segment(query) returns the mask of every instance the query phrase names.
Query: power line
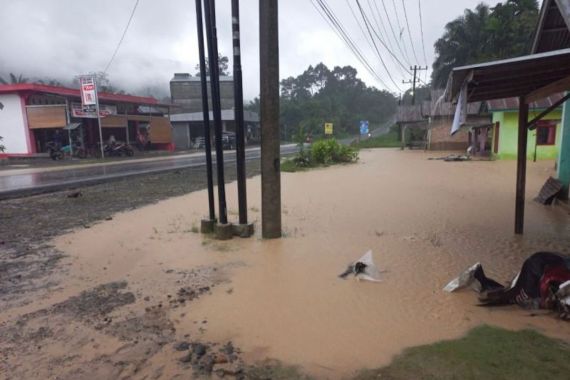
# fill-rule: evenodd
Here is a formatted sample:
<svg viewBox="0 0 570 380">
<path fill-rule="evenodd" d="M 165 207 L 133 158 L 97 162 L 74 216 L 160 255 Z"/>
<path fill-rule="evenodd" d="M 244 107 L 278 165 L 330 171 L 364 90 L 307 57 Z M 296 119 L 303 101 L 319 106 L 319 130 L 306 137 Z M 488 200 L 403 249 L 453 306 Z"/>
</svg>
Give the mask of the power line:
<svg viewBox="0 0 570 380">
<path fill-rule="evenodd" d="M 379 41 L 384 47 L 388 52 L 397 64 L 406 71 L 407 75 L 408 74 L 412 73 L 406 67 L 404 63 L 391 51 L 376 31 L 372 26 L 370 21 L 366 15 L 362 10 L 362 7 L 361 9 L 361 13 L 363 18 L 367 24 L 374 33 Z M 357 4 L 359 4 L 358 0 L 356 0 Z"/>
<path fill-rule="evenodd" d="M 427 66 L 427 57 L 425 48 L 425 44 L 423 28 L 423 22 L 422 13 L 421 0 L 418 0 L 419 17 L 420 23 L 421 40 L 422 44 L 423 55 L 424 59 L 424 62 Z"/>
<path fill-rule="evenodd" d="M 376 51 L 376 54 L 381 61 L 388 75 L 390 75 L 389 72 L 384 64 L 384 63 L 383 59 L 378 50 L 376 46 L 373 37 L 368 31 L 368 35 L 361 26 L 361 23 L 355 13 L 352 6 L 351 5 L 349 0 L 346 0 L 346 2 L 354 19 L 356 22 L 364 37 L 370 47 L 373 51 Z M 394 84 L 395 84 L 397 89 L 399 90 L 398 86 L 397 86 L 395 81 L 390 77 L 390 78 Z"/>
<path fill-rule="evenodd" d="M 140 0 L 136 0 L 132 10 L 129 18 L 122 35 L 111 58 L 103 71 L 105 74 L 112 63 L 122 43 L 130 25 Z"/>
<path fill-rule="evenodd" d="M 402 5 L 404 13 L 406 24 L 407 29 L 411 47 L 414 57 L 417 63 L 419 61 L 417 57 L 414 45 L 412 38 L 409 24 L 408 19 L 407 13 L 404 0 L 402 0 Z"/>
<path fill-rule="evenodd" d="M 428 65 L 427 61 L 428 63 L 425 47 L 425 42 L 423 28 L 423 22 L 422 13 L 421 0 L 418 0 L 418 5 L 419 15 L 420 25 L 421 39 L 424 62 L 426 66 Z M 426 69 L 425 76 L 425 80 L 427 80 L 427 71 Z"/>
<path fill-rule="evenodd" d="M 395 1 L 396 0 L 392 0 L 392 4 L 394 9 L 394 15 L 395 13 L 398 29 L 398 34 L 402 43 L 403 48 L 406 58 L 407 61 L 410 61 L 407 51 L 405 41 L 406 40 L 402 39 L 402 34 L 404 30 L 401 25 L 399 17 L 399 15 Z"/>
<path fill-rule="evenodd" d="M 388 76 L 391 81 L 400 92 L 401 90 L 394 80 L 389 71 L 381 55 L 370 30 L 369 23 L 360 4 L 359 0 L 356 0 L 356 3 L 359 9 L 365 24 L 367 30 L 373 43 L 375 49 L 386 72 Z"/>
<path fill-rule="evenodd" d="M 332 29 L 345 43 L 349 49 L 372 76 L 380 82 L 385 88 L 389 88 L 376 72 L 359 49 L 358 47 L 346 32 L 344 28 L 332 11 L 327 5 L 325 0 L 311 0 L 312 5 Z"/>
<path fill-rule="evenodd" d="M 370 1 L 371 0 L 367 0 L 368 6 L 375 22 L 377 27 L 378 33 L 380 36 L 381 40 L 385 41 L 389 45 L 389 49 L 392 51 L 394 50 L 393 46 L 389 38 L 388 34 L 381 17 L 379 13 L 376 15 Z M 401 67 L 398 65 L 393 57 L 391 57 L 393 61 L 400 70 L 400 74 L 406 75 L 407 73 L 403 71 Z M 385 31 L 382 34 L 382 28 Z"/>
<path fill-rule="evenodd" d="M 389 16 L 387 10 L 384 0 L 382 0 L 382 4 L 384 12 L 386 16 L 386 20 L 387 20 L 394 40 L 405 62 L 409 65 L 411 65 L 410 62 L 409 58 L 407 56 L 404 52 L 401 45 L 398 40 L 394 31 L 394 28 L 391 21 Z"/>
<path fill-rule="evenodd" d="M 325 15 L 325 19 L 333 29 L 345 42 L 349 48 L 357 58 L 365 67 L 370 73 L 374 77 L 385 87 L 388 88 L 388 87 L 382 80 L 373 68 L 354 42 L 350 37 L 346 31 L 343 26 L 326 3 L 325 0 L 316 0 L 326 16 Z M 324 15 L 320 12 L 321 16 Z"/>
</svg>

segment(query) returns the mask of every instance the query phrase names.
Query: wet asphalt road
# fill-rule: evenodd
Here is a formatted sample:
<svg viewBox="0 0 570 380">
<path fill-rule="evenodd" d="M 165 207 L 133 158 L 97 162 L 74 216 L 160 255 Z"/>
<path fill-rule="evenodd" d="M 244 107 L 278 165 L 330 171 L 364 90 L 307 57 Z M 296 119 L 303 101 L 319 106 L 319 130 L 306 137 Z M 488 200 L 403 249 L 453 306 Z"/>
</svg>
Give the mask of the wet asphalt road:
<svg viewBox="0 0 570 380">
<path fill-rule="evenodd" d="M 202 152 L 197 154 L 128 161 L 124 162 L 113 162 L 105 164 L 86 165 L 82 167 L 61 168 L 61 170 L 33 170 L 15 171 L 13 175 L 7 172 L 0 174 L 0 199 L 16 197 L 59 190 L 74 187 L 101 183 L 130 176 L 158 173 L 186 168 L 205 166 L 205 156 Z M 260 148 L 251 148 L 246 150 L 246 160 L 260 160 Z M 281 145 L 281 155 L 287 155 L 297 151 L 297 145 Z M 224 151 L 224 163 L 235 162 L 235 151 Z M 215 155 L 212 156 L 215 164 Z"/>
</svg>

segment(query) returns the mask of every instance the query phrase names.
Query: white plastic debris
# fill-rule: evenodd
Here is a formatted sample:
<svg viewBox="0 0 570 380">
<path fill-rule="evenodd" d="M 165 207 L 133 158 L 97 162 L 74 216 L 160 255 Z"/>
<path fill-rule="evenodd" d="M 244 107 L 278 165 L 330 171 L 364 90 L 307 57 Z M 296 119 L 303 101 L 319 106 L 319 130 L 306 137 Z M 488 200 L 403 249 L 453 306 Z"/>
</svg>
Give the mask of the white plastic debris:
<svg viewBox="0 0 570 380">
<path fill-rule="evenodd" d="M 356 278 L 359 279 L 376 282 L 381 282 L 381 277 L 380 272 L 373 262 L 372 252 L 373 251 L 369 250 L 357 261 L 366 264 L 366 266 L 363 272 L 356 275 Z"/>
<path fill-rule="evenodd" d="M 339 277 L 344 278 L 352 274 L 356 279 L 377 282 L 381 282 L 381 276 L 380 272 L 374 263 L 371 250 L 369 250 L 359 259 L 349 265 L 346 271 L 342 273 Z"/>
<path fill-rule="evenodd" d="M 444 291 L 449 292 L 453 292 L 457 290 L 468 286 L 472 284 L 474 280 L 474 274 L 476 270 L 481 265 L 478 261 L 477 263 L 470 267 L 459 275 L 459 276 L 448 283 L 443 289 Z"/>
</svg>

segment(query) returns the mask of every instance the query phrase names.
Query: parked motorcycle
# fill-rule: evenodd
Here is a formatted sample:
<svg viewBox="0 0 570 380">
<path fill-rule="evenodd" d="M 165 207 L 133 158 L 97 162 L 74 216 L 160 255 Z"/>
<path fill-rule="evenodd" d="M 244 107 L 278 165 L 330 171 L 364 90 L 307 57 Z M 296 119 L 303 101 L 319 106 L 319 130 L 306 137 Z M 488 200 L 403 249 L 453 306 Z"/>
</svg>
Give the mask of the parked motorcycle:
<svg viewBox="0 0 570 380">
<path fill-rule="evenodd" d="M 64 155 L 64 153 L 60 145 L 50 141 L 46 145 L 49 155 L 52 160 L 59 160 L 63 159 Z"/>
<path fill-rule="evenodd" d="M 113 144 L 110 144 L 112 145 L 106 144 L 104 147 L 104 152 L 105 156 L 112 157 L 117 157 L 126 156 L 130 157 L 134 155 L 134 151 L 132 147 L 130 145 L 122 143 L 117 143 Z"/>
<path fill-rule="evenodd" d="M 85 158 L 87 157 L 87 153 L 85 149 L 79 142 L 75 142 L 73 145 L 73 149 L 70 148 L 70 145 L 63 146 L 61 149 L 64 154 L 71 155 L 72 157 L 81 158 Z"/>
</svg>

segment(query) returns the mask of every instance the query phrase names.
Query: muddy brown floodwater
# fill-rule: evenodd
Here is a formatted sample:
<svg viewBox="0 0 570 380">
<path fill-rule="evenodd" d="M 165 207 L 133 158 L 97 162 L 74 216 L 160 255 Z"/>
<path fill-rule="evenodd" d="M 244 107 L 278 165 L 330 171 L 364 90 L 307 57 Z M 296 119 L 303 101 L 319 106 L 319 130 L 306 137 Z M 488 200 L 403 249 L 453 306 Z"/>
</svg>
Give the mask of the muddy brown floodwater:
<svg viewBox="0 0 570 380">
<path fill-rule="evenodd" d="M 0 312 L 1 363 L 9 378 L 181 378 L 221 368 L 232 374 L 232 363 L 251 363 L 268 358 L 282 360 L 320 378 L 345 378 L 361 368 L 384 366 L 405 347 L 458 337 L 474 326 L 485 323 L 512 329 L 532 327 L 546 334 L 570 341 L 570 327 L 552 315 L 536 315 L 514 306 L 493 309 L 476 307 L 476 295 L 468 290 L 448 295 L 440 290 L 453 276 L 478 260 L 492 277 L 506 281 L 514 276 L 527 256 L 540 249 L 570 254 L 570 216 L 562 208 L 544 207 L 531 201 L 552 171 L 553 162 L 528 163 L 525 236 L 513 235 L 515 161 L 446 162 L 426 159 L 439 154 L 396 150 L 363 151 L 357 164 L 282 175 L 284 239 L 265 241 L 258 237 L 218 242 L 194 232 L 206 209 L 207 195 L 205 190 L 165 200 L 153 205 L 114 215 L 113 219 L 57 237 L 52 244 L 65 255 L 57 265 L 67 268 L 55 287 L 34 302 Z M 370 248 L 377 265 L 384 271 L 382 283 L 372 283 L 338 279 L 337 275 Z M 248 181 L 249 218 L 260 223 L 260 179 L 256 176 Z M 227 187 L 230 219 L 237 219 L 235 185 Z M 223 351 L 230 341 L 236 348 L 232 355 Z"/>
</svg>

